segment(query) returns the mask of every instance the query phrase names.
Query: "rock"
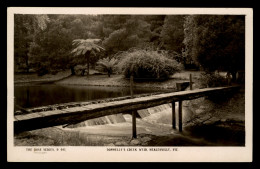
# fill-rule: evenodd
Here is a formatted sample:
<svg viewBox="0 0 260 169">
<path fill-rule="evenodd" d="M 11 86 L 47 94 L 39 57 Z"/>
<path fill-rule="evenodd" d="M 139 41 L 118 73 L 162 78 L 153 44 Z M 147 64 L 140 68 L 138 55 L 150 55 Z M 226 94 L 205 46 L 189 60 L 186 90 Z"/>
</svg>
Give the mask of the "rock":
<svg viewBox="0 0 260 169">
<path fill-rule="evenodd" d="M 200 109 L 206 109 L 207 107 L 203 105 L 202 106 L 201 104 Z"/>
<path fill-rule="evenodd" d="M 145 128 L 146 131 L 151 132 L 153 132 L 147 128 Z"/>
<path fill-rule="evenodd" d="M 140 144 L 140 141 L 138 140 L 132 140 L 130 143 L 130 145 L 136 145 Z"/>
<path fill-rule="evenodd" d="M 141 142 L 145 143 L 146 142 L 150 141 L 152 139 L 149 137 L 143 137 L 142 139 L 141 137 Z"/>
<path fill-rule="evenodd" d="M 116 141 L 115 146 L 121 146 L 122 145 L 121 142 L 117 142 Z"/>
<path fill-rule="evenodd" d="M 213 123 L 213 122 L 209 120 L 207 121 L 206 121 L 202 124 L 209 125 Z"/>
<path fill-rule="evenodd" d="M 140 145 L 144 146 L 147 146 L 148 144 L 149 143 L 145 142 Z"/>
<path fill-rule="evenodd" d="M 112 143 L 108 144 L 104 144 L 104 146 L 116 146 Z"/>
<path fill-rule="evenodd" d="M 195 111 L 196 114 L 199 114 L 205 111 L 202 109 L 198 109 L 196 110 Z"/>
<path fill-rule="evenodd" d="M 220 119 L 216 117 L 212 117 L 211 120 L 211 121 L 215 123 L 216 122 L 220 121 Z"/>
<path fill-rule="evenodd" d="M 221 119 L 221 122 L 226 122 L 228 120 L 226 119 Z"/>
<path fill-rule="evenodd" d="M 121 142 L 117 142 L 116 141 L 115 146 L 125 146 L 129 145 L 125 142 L 123 141 Z"/>
</svg>

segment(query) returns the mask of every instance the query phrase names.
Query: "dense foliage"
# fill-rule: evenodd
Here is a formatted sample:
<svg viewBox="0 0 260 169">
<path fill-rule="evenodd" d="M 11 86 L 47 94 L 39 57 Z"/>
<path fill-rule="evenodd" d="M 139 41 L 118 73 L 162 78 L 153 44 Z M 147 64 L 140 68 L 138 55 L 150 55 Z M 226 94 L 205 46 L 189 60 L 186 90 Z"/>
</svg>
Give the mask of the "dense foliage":
<svg viewBox="0 0 260 169">
<path fill-rule="evenodd" d="M 118 65 L 119 68 L 128 79 L 132 74 L 135 80 L 136 79 L 158 79 L 162 80 L 167 79 L 176 72 L 180 70 L 181 70 L 181 64 L 174 60 L 168 58 L 165 54 L 166 53 L 156 51 L 138 50 L 133 50 L 135 51 L 125 52 L 120 55 L 120 61 Z"/>
<path fill-rule="evenodd" d="M 202 73 L 200 79 L 201 87 L 218 87 L 228 85 L 228 81 L 229 79 L 222 76 L 216 73 L 208 72 L 204 73 Z"/>
<path fill-rule="evenodd" d="M 221 70 L 232 72 L 233 78 L 238 70 L 244 70 L 245 62 L 245 16 L 225 15 L 216 15 L 212 16 L 204 15 L 192 15 L 186 17 L 184 25 L 184 36 L 185 34 L 184 42 L 186 49 L 185 53 L 187 57 L 191 57 L 195 63 L 203 68 L 208 71 Z"/>
<path fill-rule="evenodd" d="M 84 74 L 85 74 L 87 70 L 87 66 L 85 65 L 76 65 L 74 68 L 75 75 L 79 75 L 84 76 Z"/>
<path fill-rule="evenodd" d="M 102 72 L 107 72 L 108 76 L 109 78 L 110 76 L 114 71 L 115 73 L 116 67 L 116 65 L 118 61 L 115 58 L 109 59 L 109 57 L 101 59 L 97 62 L 98 67 L 97 65 L 96 69 Z"/>
<path fill-rule="evenodd" d="M 165 18 L 163 28 L 161 34 L 161 38 L 163 45 L 163 47 L 167 50 L 176 51 L 174 52 L 181 53 L 183 48 L 184 48 L 184 44 L 182 43 L 184 38 L 184 34 L 183 27 L 185 16 L 181 15 L 170 15 Z"/>
<path fill-rule="evenodd" d="M 85 65 L 95 67 L 99 59 L 106 58 L 110 60 L 119 54 L 130 50 L 136 48 L 147 50 L 152 56 L 143 57 L 143 53 L 139 55 L 143 60 L 135 58 L 141 62 L 157 64 L 156 60 L 154 55 L 163 55 L 154 51 L 167 51 L 163 54 L 171 61 L 167 62 L 158 59 L 167 66 L 175 60 L 183 64 L 187 69 L 189 65 L 195 64 L 199 67 L 209 71 L 219 70 L 230 71 L 235 78 L 235 73 L 239 70 L 244 70 L 245 56 L 245 17 L 237 15 L 31 15 L 14 14 L 14 64 L 15 72 L 22 72 L 37 71 L 40 76 L 46 73 L 55 73 L 60 70 L 70 68 L 73 75 L 75 66 L 80 65 Z M 100 39 L 97 46 L 87 47 L 83 50 L 84 42 L 80 43 L 73 47 L 72 41 L 79 39 Z M 166 77 L 173 72 L 168 70 L 161 75 Z M 96 50 L 105 48 L 104 52 L 95 52 Z M 141 70 L 144 72 L 150 72 L 150 70 Z M 123 58 L 126 60 L 130 61 L 130 58 Z M 151 61 L 149 57 L 155 59 Z"/>
</svg>

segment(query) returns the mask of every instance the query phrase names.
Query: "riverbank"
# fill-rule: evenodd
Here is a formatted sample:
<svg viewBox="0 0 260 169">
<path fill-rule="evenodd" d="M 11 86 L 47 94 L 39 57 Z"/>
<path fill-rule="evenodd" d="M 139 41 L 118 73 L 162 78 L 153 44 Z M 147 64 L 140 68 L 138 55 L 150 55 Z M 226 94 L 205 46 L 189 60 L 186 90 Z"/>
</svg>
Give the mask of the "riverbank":
<svg viewBox="0 0 260 169">
<path fill-rule="evenodd" d="M 65 70 L 67 71 L 63 71 L 56 73 L 58 74 L 52 75 L 54 74 L 48 74 L 41 76 L 39 76 L 35 73 L 30 73 L 28 74 L 24 73 L 14 74 L 14 84 L 32 83 L 45 83 L 49 82 L 49 83 L 64 79 L 65 78 L 69 77 L 71 74 L 70 70 Z"/>
<path fill-rule="evenodd" d="M 130 84 L 129 79 L 127 79 L 122 75 L 118 75 L 116 74 L 109 77 L 106 75 L 89 75 L 89 77 L 83 76 L 72 76 L 59 81 L 55 82 L 56 84 L 67 85 L 78 85 L 97 86 L 105 86 L 122 87 L 126 87 L 130 86 Z M 193 73 L 193 81 L 197 81 L 199 77 L 201 72 L 193 71 L 184 71 L 174 74 L 170 79 L 163 81 L 135 81 L 134 83 L 134 87 L 141 87 L 145 88 L 149 87 L 151 88 L 172 89 L 176 89 L 176 83 L 181 83 L 190 81 L 189 80 L 189 75 Z"/>
<path fill-rule="evenodd" d="M 96 86 L 101 86 L 122 87 L 128 87 L 130 84 L 128 79 L 124 78 L 124 75 L 114 74 L 109 77 L 104 74 L 95 74 L 99 72 L 94 70 L 90 70 L 90 76 L 83 76 L 77 75 L 71 76 L 70 70 L 65 70 L 67 71 L 60 72 L 55 75 L 48 74 L 43 76 L 37 76 L 37 74 L 14 74 L 14 85 L 21 85 L 31 84 L 38 83 L 36 84 L 46 83 L 53 83 L 61 85 L 73 85 Z M 170 79 L 163 81 L 142 81 L 134 82 L 134 87 L 141 87 L 145 88 L 149 87 L 151 88 L 172 89 L 176 89 L 176 83 L 188 82 L 190 74 L 192 74 L 194 82 L 198 81 L 200 76 L 201 72 L 197 71 L 183 71 L 174 74 Z"/>
</svg>

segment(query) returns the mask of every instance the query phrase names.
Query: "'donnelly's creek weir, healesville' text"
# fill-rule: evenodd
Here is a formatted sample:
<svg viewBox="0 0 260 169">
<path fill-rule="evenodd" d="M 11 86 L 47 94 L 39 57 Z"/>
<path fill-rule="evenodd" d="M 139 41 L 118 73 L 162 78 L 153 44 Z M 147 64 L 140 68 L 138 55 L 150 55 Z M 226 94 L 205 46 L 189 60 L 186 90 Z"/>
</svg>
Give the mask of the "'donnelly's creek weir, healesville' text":
<svg viewBox="0 0 260 169">
<path fill-rule="evenodd" d="M 107 151 L 178 151 L 178 148 L 107 148 Z"/>
</svg>

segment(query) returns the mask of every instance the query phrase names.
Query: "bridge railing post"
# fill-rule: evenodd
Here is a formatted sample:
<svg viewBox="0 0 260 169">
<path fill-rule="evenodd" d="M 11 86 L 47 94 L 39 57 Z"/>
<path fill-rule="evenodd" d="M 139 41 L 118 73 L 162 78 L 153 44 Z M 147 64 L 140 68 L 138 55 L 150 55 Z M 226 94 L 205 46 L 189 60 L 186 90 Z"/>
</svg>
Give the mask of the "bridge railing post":
<svg viewBox="0 0 260 169">
<path fill-rule="evenodd" d="M 192 74 L 190 74 L 190 90 L 192 90 L 192 83 L 193 85 L 192 78 Z"/>
<path fill-rule="evenodd" d="M 133 138 L 137 138 L 136 127 L 136 115 L 137 111 L 135 110 L 136 111 L 132 111 L 132 136 Z"/>
<path fill-rule="evenodd" d="M 176 129 L 176 119 L 175 106 L 175 101 L 172 101 L 172 128 L 175 129 Z"/>
<path fill-rule="evenodd" d="M 132 111 L 132 136 L 133 138 L 137 138 L 136 125 L 136 116 L 137 110 L 133 110 L 135 111 Z M 132 99 L 133 97 L 133 74 L 131 74 L 130 79 L 130 93 Z"/>
<path fill-rule="evenodd" d="M 179 118 L 179 131 L 182 132 L 182 102 L 180 99 L 179 104 L 179 116 L 178 114 Z"/>
<path fill-rule="evenodd" d="M 130 93 L 132 99 L 133 97 L 133 75 L 131 75 L 130 78 Z"/>
</svg>

